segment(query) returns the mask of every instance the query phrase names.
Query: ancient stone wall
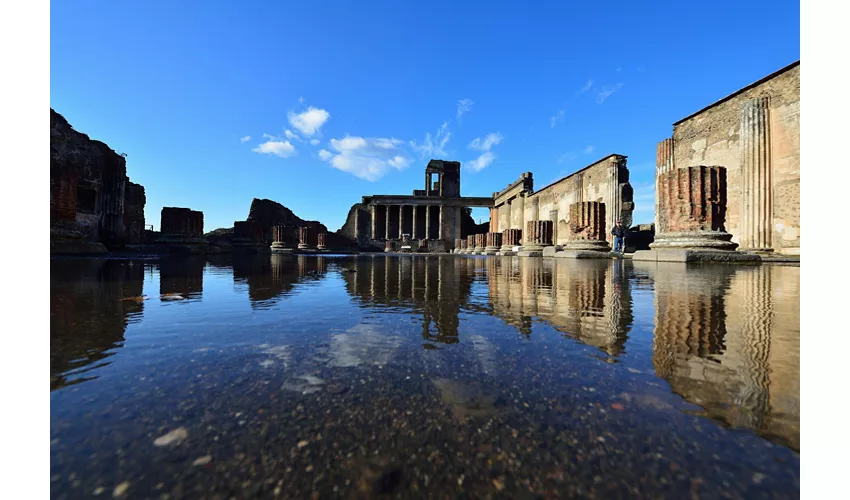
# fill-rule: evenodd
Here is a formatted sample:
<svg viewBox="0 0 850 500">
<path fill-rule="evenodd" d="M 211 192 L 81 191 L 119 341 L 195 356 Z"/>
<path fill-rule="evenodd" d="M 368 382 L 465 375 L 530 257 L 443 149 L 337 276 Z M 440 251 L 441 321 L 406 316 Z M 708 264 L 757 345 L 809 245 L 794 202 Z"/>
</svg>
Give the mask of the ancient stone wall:
<svg viewBox="0 0 850 500">
<path fill-rule="evenodd" d="M 203 213 L 186 208 L 174 207 L 164 207 L 161 212 L 160 232 L 165 235 L 178 235 L 196 238 L 203 236 Z"/>
<path fill-rule="evenodd" d="M 142 244 L 144 240 L 145 221 L 144 210 L 146 199 L 145 190 L 143 186 L 128 181 L 125 191 L 124 220 L 124 224 L 126 228 L 126 242 L 133 245 Z"/>
<path fill-rule="evenodd" d="M 747 247 L 757 247 L 764 244 L 764 238 L 757 237 L 758 218 L 763 218 L 770 227 L 769 243 L 775 251 L 788 254 L 799 254 L 800 242 L 800 67 L 797 63 L 675 124 L 673 135 L 673 157 L 676 168 L 698 165 L 719 165 L 727 168 L 728 201 L 726 227 L 733 236 L 733 241 Z M 761 198 L 765 208 L 748 208 L 748 194 L 769 186 L 771 191 Z M 747 233 L 753 234 L 751 243 L 747 241 Z M 753 229 L 746 228 L 748 217 Z"/>
</svg>

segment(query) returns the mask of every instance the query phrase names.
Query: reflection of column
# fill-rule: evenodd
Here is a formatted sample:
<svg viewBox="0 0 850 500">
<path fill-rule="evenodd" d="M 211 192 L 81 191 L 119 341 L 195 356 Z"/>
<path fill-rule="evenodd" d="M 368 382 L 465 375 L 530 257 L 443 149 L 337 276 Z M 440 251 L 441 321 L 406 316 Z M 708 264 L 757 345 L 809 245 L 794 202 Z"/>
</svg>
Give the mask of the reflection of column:
<svg viewBox="0 0 850 500">
<path fill-rule="evenodd" d="M 769 103 L 767 97 L 758 97 L 744 102 L 741 110 L 740 121 L 740 131 L 741 191 L 741 248 L 756 251 L 772 251 L 772 221 L 773 215 L 772 170 L 770 151 L 769 124 Z"/>
<path fill-rule="evenodd" d="M 677 168 L 659 175 L 660 225 L 665 231 L 657 235 L 656 240 L 651 244 L 651 248 L 695 248 L 719 250 L 734 250 L 738 245 L 731 242 L 731 235 L 725 231 L 726 197 L 726 168 L 717 166 L 694 166 L 696 167 Z"/>
</svg>

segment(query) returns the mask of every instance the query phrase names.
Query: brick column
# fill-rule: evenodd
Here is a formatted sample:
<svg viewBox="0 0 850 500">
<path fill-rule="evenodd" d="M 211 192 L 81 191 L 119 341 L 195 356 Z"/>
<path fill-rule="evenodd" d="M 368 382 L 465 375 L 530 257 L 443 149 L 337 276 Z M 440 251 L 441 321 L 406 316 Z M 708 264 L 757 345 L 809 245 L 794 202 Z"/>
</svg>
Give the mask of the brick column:
<svg viewBox="0 0 850 500">
<path fill-rule="evenodd" d="M 326 240 L 327 234 L 325 233 L 319 233 L 318 236 L 317 247 L 319 250 L 323 250 L 327 248 L 326 245 Z"/>
<path fill-rule="evenodd" d="M 772 172 L 769 129 L 769 103 L 767 97 L 759 97 L 743 102 L 740 114 L 740 135 L 741 187 L 740 246 L 743 251 L 773 252 L 773 213 Z"/>
<path fill-rule="evenodd" d="M 532 221 L 528 221 L 525 234 L 525 242 L 523 246 L 523 250 L 532 252 L 541 251 L 544 247 L 552 245 L 553 227 L 552 221 L 547 220 L 543 221 L 537 220 Z"/>
<path fill-rule="evenodd" d="M 272 227 L 272 233 L 273 241 L 271 245 L 271 252 L 276 253 L 291 252 L 292 248 L 291 244 L 287 243 L 286 238 L 286 227 L 281 225 Z"/>
<path fill-rule="evenodd" d="M 607 235 L 606 228 L 606 208 L 604 202 L 581 202 L 570 205 L 570 217 L 568 241 L 563 249 L 609 252 L 611 248 L 606 239 Z"/>
<path fill-rule="evenodd" d="M 658 143 L 656 147 L 656 189 L 655 212 L 655 221 L 656 233 L 659 229 L 660 198 L 656 195 L 659 193 L 659 181 L 661 175 L 675 168 L 674 161 L 674 145 L 672 137 Z"/>
<path fill-rule="evenodd" d="M 470 254 L 474 253 L 475 249 L 475 235 L 471 235 L 467 236 L 467 251 L 466 253 Z"/>
<path fill-rule="evenodd" d="M 454 247 L 452 253 L 459 253 L 459 252 L 462 247 L 462 239 L 458 238 L 454 240 Z"/>
<path fill-rule="evenodd" d="M 502 232 L 502 246 L 500 251 L 500 255 L 513 255 L 513 248 L 520 245 L 522 234 L 522 230 L 518 229 L 507 229 Z"/>
<path fill-rule="evenodd" d="M 459 253 L 467 253 L 468 247 L 468 243 L 467 239 L 463 239 L 458 240 L 460 241 L 460 247 Z"/>
<path fill-rule="evenodd" d="M 474 236 L 475 250 L 474 248 L 475 254 L 484 254 L 486 247 L 486 234 L 476 234 Z"/>
<path fill-rule="evenodd" d="M 497 255 L 500 250 L 502 243 L 502 233 L 496 232 L 488 232 L 486 235 L 486 242 L 485 255 Z"/>
<path fill-rule="evenodd" d="M 299 241 L 298 248 L 302 250 L 310 248 L 307 242 L 308 228 L 303 226 L 298 228 Z"/>
<path fill-rule="evenodd" d="M 725 231 L 726 193 L 726 168 L 718 166 L 695 166 L 684 168 L 676 168 L 659 175 L 658 183 L 659 213 L 659 225 L 655 241 L 649 246 L 653 249 L 666 248 L 690 248 L 724 250 L 733 250 L 739 245 L 731 242 L 732 235 Z"/>
</svg>

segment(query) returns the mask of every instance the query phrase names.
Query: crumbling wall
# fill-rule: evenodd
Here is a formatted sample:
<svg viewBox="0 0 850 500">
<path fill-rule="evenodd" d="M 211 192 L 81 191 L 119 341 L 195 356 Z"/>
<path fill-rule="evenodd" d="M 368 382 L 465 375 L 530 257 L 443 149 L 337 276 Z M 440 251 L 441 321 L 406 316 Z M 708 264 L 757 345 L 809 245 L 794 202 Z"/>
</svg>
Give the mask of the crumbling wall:
<svg viewBox="0 0 850 500">
<path fill-rule="evenodd" d="M 769 78 L 675 124 L 673 133 L 674 163 L 677 168 L 700 165 L 716 165 L 726 167 L 728 196 L 726 224 L 727 231 L 733 235 L 732 242 L 740 243 L 742 207 L 742 175 L 740 129 L 742 105 L 748 100 L 759 97 L 767 97 L 769 104 L 769 153 L 772 170 L 773 224 L 773 245 L 780 253 L 799 254 L 800 242 L 800 66 L 795 64 Z"/>
</svg>

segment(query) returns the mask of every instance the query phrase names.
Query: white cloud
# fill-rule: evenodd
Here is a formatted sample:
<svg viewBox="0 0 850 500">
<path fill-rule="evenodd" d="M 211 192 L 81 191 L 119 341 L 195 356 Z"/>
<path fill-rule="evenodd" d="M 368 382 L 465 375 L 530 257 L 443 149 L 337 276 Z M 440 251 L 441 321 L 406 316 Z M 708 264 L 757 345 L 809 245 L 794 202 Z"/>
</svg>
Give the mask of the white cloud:
<svg viewBox="0 0 850 500">
<path fill-rule="evenodd" d="M 311 136 L 317 133 L 320 129 L 330 118 L 330 114 L 326 110 L 317 108 L 311 106 L 304 112 L 297 114 L 292 112 L 288 113 L 288 120 L 291 126 L 306 136 Z"/>
<path fill-rule="evenodd" d="M 579 93 L 583 93 L 589 90 L 593 85 L 593 81 L 592 79 L 588 79 L 585 85 L 583 86 L 579 89 Z"/>
<path fill-rule="evenodd" d="M 318 139 L 312 139 L 311 141 L 310 139 L 310 144 L 315 146 L 319 144 L 320 142 L 320 140 Z"/>
<path fill-rule="evenodd" d="M 410 145 L 413 150 L 418 152 L 422 158 L 429 157 L 434 158 L 447 156 L 445 147 L 450 138 L 451 133 L 448 129 L 448 122 L 444 122 L 432 139 L 431 133 L 426 133 L 425 139 L 422 144 L 418 144 L 414 141 L 410 141 Z"/>
<path fill-rule="evenodd" d="M 621 83 L 614 85 L 608 85 L 603 87 L 598 93 L 596 98 L 596 102 L 600 104 L 604 102 L 611 95 L 621 88 L 624 85 Z"/>
<path fill-rule="evenodd" d="M 346 136 L 341 139 L 331 139 L 330 144 L 335 153 L 323 149 L 319 153 L 319 157 L 335 168 L 352 174 L 359 178 L 374 182 L 380 179 L 391 169 L 402 170 L 410 164 L 411 160 L 406 157 L 402 147 L 402 141 L 392 138 L 366 138 L 354 136 Z"/>
<path fill-rule="evenodd" d="M 249 141 L 253 138 L 250 136 L 245 136 L 240 139 L 241 144 Z"/>
<path fill-rule="evenodd" d="M 593 145 L 589 145 L 584 149 L 584 153 L 587 154 L 589 154 L 593 152 L 595 148 L 594 147 Z"/>
<path fill-rule="evenodd" d="M 550 118 L 550 128 L 554 128 L 558 122 L 562 121 L 564 117 L 565 111 L 564 109 L 558 111 L 555 115 Z"/>
<path fill-rule="evenodd" d="M 487 151 L 474 160 L 467 163 L 467 167 L 473 171 L 478 172 L 482 170 L 488 166 L 496 159 L 496 155 L 492 151 Z"/>
<path fill-rule="evenodd" d="M 287 129 L 284 133 L 287 138 L 291 140 L 296 140 L 301 141 L 301 139 L 298 135 L 291 131 L 292 130 Z"/>
<path fill-rule="evenodd" d="M 497 145 L 502 141 L 503 137 L 500 133 L 496 132 L 497 133 L 491 133 L 487 135 L 483 138 L 476 138 L 467 146 L 471 149 L 481 151 L 489 151 L 493 146 Z"/>
<path fill-rule="evenodd" d="M 282 141 L 268 136 L 269 140 L 252 149 L 253 152 L 275 155 L 285 159 L 296 154 L 296 148 L 288 141 Z M 264 138 L 268 135 L 264 133 Z"/>
<path fill-rule="evenodd" d="M 460 118 L 464 114 L 468 112 L 472 109 L 473 101 L 469 99 L 463 99 L 458 101 L 457 110 L 457 117 Z"/>
</svg>

